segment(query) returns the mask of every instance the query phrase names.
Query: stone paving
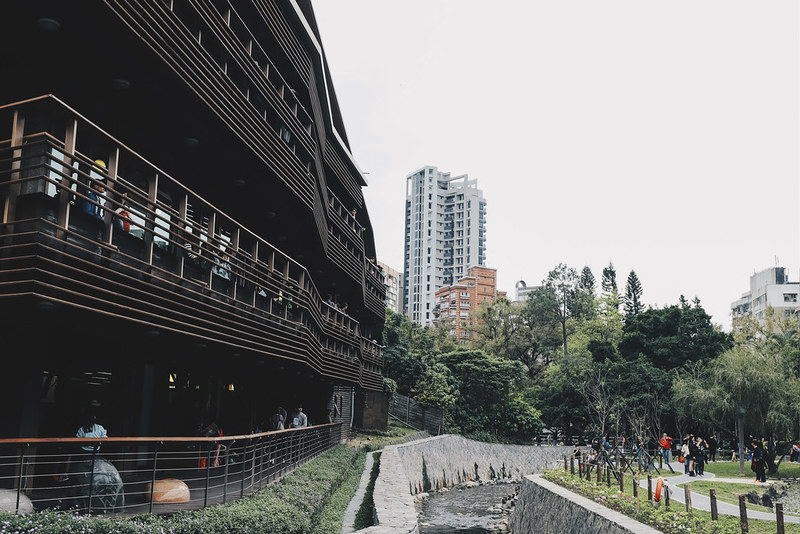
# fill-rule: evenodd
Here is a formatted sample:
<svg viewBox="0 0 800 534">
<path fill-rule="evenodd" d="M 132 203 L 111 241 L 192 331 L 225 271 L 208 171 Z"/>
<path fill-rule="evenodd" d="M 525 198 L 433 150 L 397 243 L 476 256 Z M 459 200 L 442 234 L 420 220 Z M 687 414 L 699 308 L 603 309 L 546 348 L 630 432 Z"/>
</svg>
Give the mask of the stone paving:
<svg viewBox="0 0 800 534">
<path fill-rule="evenodd" d="M 679 503 L 685 507 L 685 499 L 683 487 L 678 488 L 677 485 L 695 481 L 713 480 L 717 481 L 751 485 L 756 489 L 772 482 L 768 479 L 766 483 L 755 483 L 753 479 L 747 478 L 718 478 L 712 473 L 705 473 L 705 475 L 692 477 L 686 474 L 664 478 L 665 483 L 670 487 L 670 498 L 672 503 Z M 691 496 L 692 507 L 701 510 L 710 511 L 710 498 L 708 494 L 692 491 Z M 726 503 L 717 498 L 717 509 L 720 514 L 739 516 L 739 504 Z M 747 519 L 776 520 L 775 513 L 751 510 L 747 510 Z M 800 517 L 792 515 L 784 515 L 784 523 L 800 523 Z M 647 480 L 645 476 L 640 482 L 640 487 L 647 488 Z M 658 477 L 653 477 L 653 488 Z"/>
</svg>

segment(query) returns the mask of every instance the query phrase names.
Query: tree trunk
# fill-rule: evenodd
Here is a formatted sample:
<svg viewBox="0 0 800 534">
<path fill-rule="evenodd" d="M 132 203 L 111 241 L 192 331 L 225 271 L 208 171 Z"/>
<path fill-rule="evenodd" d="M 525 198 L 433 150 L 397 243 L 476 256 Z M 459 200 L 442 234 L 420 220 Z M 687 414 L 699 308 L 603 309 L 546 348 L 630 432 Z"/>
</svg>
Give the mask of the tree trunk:
<svg viewBox="0 0 800 534">
<path fill-rule="evenodd" d="M 744 435 L 744 431 L 743 416 L 739 416 L 737 419 L 738 440 L 740 472 L 740 476 L 745 476 L 745 457 L 744 452 L 745 448 Z"/>
</svg>

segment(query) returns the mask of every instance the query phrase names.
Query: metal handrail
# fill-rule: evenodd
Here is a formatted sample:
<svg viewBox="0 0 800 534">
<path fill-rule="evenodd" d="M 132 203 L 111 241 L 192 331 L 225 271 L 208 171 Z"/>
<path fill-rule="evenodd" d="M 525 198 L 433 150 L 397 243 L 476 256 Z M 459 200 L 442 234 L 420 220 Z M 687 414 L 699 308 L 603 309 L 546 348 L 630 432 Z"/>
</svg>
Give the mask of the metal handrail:
<svg viewBox="0 0 800 534">
<path fill-rule="evenodd" d="M 341 422 L 308 427 L 230 436 L 192 437 L 165 436 L 149 437 L 69 438 L 64 437 L 0 439 L 0 489 L 16 491 L 16 511 L 26 511 L 30 505 L 36 510 L 57 509 L 108 514 L 167 513 L 204 507 L 247 496 L 344 440 L 346 428 Z M 177 502 L 164 502 L 164 484 L 177 489 L 182 498 Z"/>
</svg>

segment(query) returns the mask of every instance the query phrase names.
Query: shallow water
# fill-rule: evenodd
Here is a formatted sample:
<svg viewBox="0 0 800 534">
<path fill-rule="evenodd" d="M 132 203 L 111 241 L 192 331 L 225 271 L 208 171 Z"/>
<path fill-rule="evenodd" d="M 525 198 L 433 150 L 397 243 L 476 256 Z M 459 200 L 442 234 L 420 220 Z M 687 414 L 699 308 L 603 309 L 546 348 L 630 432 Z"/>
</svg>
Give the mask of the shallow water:
<svg viewBox="0 0 800 534">
<path fill-rule="evenodd" d="M 505 514 L 490 512 L 489 508 L 500 504 L 504 497 L 513 494 L 516 484 L 510 483 L 500 483 L 463 489 L 451 488 L 448 492 L 434 493 L 418 505 L 419 516 L 418 520 L 420 534 L 437 534 L 453 532 L 475 534 L 481 534 L 489 532 L 486 527 L 490 521 L 495 522 L 503 518 Z"/>
</svg>

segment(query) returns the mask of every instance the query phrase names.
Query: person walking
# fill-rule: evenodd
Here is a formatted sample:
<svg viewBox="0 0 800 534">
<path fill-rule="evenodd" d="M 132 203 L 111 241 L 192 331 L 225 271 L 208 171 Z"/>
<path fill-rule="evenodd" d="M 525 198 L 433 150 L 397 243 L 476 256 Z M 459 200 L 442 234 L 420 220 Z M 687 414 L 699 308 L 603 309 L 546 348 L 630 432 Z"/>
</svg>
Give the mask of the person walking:
<svg viewBox="0 0 800 534">
<path fill-rule="evenodd" d="M 684 460 L 684 473 L 689 475 L 690 463 L 690 453 L 688 443 L 689 439 L 688 435 L 683 441 L 681 448 L 681 456 Z"/>
</svg>

